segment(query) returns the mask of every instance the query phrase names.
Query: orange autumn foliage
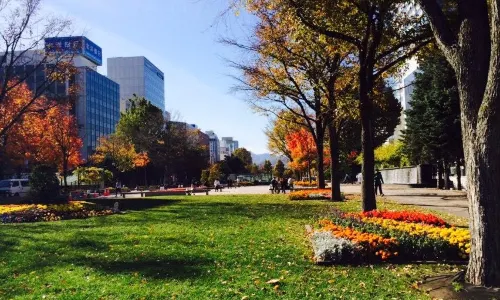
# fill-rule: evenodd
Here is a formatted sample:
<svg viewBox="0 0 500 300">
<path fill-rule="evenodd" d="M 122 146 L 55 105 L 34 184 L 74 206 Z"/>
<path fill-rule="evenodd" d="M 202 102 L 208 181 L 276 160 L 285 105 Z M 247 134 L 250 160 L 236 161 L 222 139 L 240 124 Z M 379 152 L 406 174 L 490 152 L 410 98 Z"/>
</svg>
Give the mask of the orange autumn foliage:
<svg viewBox="0 0 500 300">
<path fill-rule="evenodd" d="M 309 131 L 302 127 L 300 130 L 292 132 L 286 136 L 286 142 L 288 150 L 289 150 L 293 160 L 289 163 L 289 167 L 295 170 L 299 171 L 303 171 L 307 169 L 309 163 L 312 167 L 317 156 L 317 149 L 312 135 Z M 324 154 L 324 164 L 328 164 L 330 160 L 328 147 L 325 147 Z"/>
<path fill-rule="evenodd" d="M 308 163 L 311 167 L 313 161 L 316 157 L 316 146 L 312 134 L 302 127 L 300 130 L 291 133 L 286 136 L 286 142 L 288 150 L 289 150 L 293 160 L 288 165 L 293 169 L 302 171 L 308 168 Z"/>
<path fill-rule="evenodd" d="M 81 163 L 80 150 L 83 144 L 78 134 L 78 130 L 75 118 L 70 112 L 71 106 L 66 104 L 58 104 L 43 97 L 39 97 L 27 107 L 25 113 L 19 116 L 19 120 L 8 130 L 4 140 L 6 154 L 14 163 L 23 164 L 25 160 L 33 162 L 56 164 L 62 174 Z M 9 91 L 9 92 L 0 106 L 0 130 L 19 115 L 19 111 L 26 107 L 33 98 L 32 93 L 25 84 L 21 84 Z"/>
</svg>

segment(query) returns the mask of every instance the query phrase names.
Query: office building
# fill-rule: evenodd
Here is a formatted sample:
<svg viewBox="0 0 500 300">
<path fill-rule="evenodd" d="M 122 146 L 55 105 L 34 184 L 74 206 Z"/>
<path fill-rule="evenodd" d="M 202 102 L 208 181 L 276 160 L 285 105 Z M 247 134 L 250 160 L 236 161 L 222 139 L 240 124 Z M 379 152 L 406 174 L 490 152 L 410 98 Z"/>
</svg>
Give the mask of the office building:
<svg viewBox="0 0 500 300">
<path fill-rule="evenodd" d="M 154 105 L 163 111 L 165 110 L 164 79 L 164 73 L 146 58 L 142 56 L 137 57 L 120 57 L 108 58 L 107 63 L 107 76 L 120 85 L 120 111 L 124 111 L 128 109 L 130 105 L 129 100 L 135 95 L 139 97 L 144 97 Z"/>
<path fill-rule="evenodd" d="M 225 156 L 231 156 L 234 152 L 235 150 L 239 148 L 239 144 L 238 141 L 234 140 L 233 137 L 223 137 L 221 138 L 220 147 L 220 160 L 224 160 Z"/>
<path fill-rule="evenodd" d="M 79 68 L 77 79 L 81 89 L 79 95 L 76 107 L 76 111 L 77 121 L 80 128 L 80 135 L 84 142 L 84 148 L 82 151 L 82 157 L 86 158 L 93 153 L 101 137 L 110 135 L 115 132 L 115 128 L 120 116 L 119 105 L 119 85 L 115 82 L 93 70 L 89 68 Z"/>
<path fill-rule="evenodd" d="M 97 72 L 97 67 L 102 65 L 102 49 L 91 41 L 85 37 L 78 36 L 76 37 L 65 37 L 49 38 L 45 39 L 45 51 L 48 53 L 60 54 L 69 53 L 73 54 L 72 62 L 78 71 L 74 78 L 63 84 L 55 84 L 55 93 L 60 94 L 67 94 L 67 88 L 72 84 L 77 83 L 79 90 L 78 95 L 74 107 L 74 111 L 79 129 L 80 136 L 83 142 L 82 157 L 88 160 L 89 156 L 93 153 L 98 143 L 99 138 L 113 133 L 120 117 L 119 104 L 120 87 L 117 83 L 102 75 Z M 64 85 L 66 89 L 61 88 Z"/>
<path fill-rule="evenodd" d="M 388 140 L 398 140 L 402 138 L 403 132 L 406 128 L 406 110 L 411 109 L 412 95 L 414 88 L 413 84 L 415 80 L 415 76 L 418 71 L 418 63 L 416 57 L 407 60 L 403 69 L 403 74 L 395 79 L 396 83 L 393 88 L 395 89 L 394 95 L 399 101 L 402 107 L 399 125 L 395 129 L 394 135 Z M 421 8 L 417 5 L 412 3 L 407 3 L 399 7 L 398 13 L 402 14 L 406 14 L 412 17 L 418 16 L 422 16 L 423 12 Z"/>
<path fill-rule="evenodd" d="M 210 163 L 212 164 L 217 162 L 220 161 L 220 143 L 218 138 L 216 134 L 212 131 L 206 131 L 208 132 L 204 132 L 208 135 L 209 139 L 209 149 L 210 155 L 209 153 Z"/>
</svg>

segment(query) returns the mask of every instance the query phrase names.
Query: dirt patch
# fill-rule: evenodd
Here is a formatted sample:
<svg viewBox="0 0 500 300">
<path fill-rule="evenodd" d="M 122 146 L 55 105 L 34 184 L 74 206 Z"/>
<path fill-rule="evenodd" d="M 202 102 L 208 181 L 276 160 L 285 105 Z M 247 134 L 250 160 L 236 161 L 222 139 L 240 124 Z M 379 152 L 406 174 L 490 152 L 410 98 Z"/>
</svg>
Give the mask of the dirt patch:
<svg viewBox="0 0 500 300">
<path fill-rule="evenodd" d="M 462 276 L 455 274 L 444 274 L 425 278 L 419 288 L 429 293 L 429 295 L 432 299 L 474 300 L 500 299 L 500 288 L 490 288 L 478 287 L 469 285 L 464 282 Z"/>
</svg>

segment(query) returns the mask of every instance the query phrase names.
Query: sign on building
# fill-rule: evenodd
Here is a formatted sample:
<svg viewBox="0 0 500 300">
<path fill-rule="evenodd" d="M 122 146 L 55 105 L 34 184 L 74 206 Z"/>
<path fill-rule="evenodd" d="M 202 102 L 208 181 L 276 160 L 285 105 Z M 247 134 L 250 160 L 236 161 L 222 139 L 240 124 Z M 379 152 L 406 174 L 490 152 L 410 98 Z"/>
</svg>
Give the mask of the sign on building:
<svg viewBox="0 0 500 300">
<path fill-rule="evenodd" d="M 102 64 L 102 49 L 94 43 L 87 38 L 83 36 L 75 36 L 71 37 L 57 37 L 49 38 L 45 39 L 45 51 L 48 53 L 59 53 L 81 55 L 94 63 L 99 66 L 103 65 Z"/>
</svg>

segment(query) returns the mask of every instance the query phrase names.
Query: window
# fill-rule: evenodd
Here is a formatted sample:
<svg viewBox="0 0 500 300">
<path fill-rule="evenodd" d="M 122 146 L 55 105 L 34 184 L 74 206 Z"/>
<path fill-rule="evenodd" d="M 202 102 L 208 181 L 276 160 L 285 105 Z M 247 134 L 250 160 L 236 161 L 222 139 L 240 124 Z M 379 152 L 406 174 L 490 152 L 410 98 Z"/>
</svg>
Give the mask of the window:
<svg viewBox="0 0 500 300">
<path fill-rule="evenodd" d="M 28 187 L 29 185 L 29 181 L 21 181 L 22 188 L 23 187 Z"/>
<path fill-rule="evenodd" d="M 12 187 L 18 187 L 19 185 L 19 181 L 13 181 L 12 183 Z"/>
</svg>

